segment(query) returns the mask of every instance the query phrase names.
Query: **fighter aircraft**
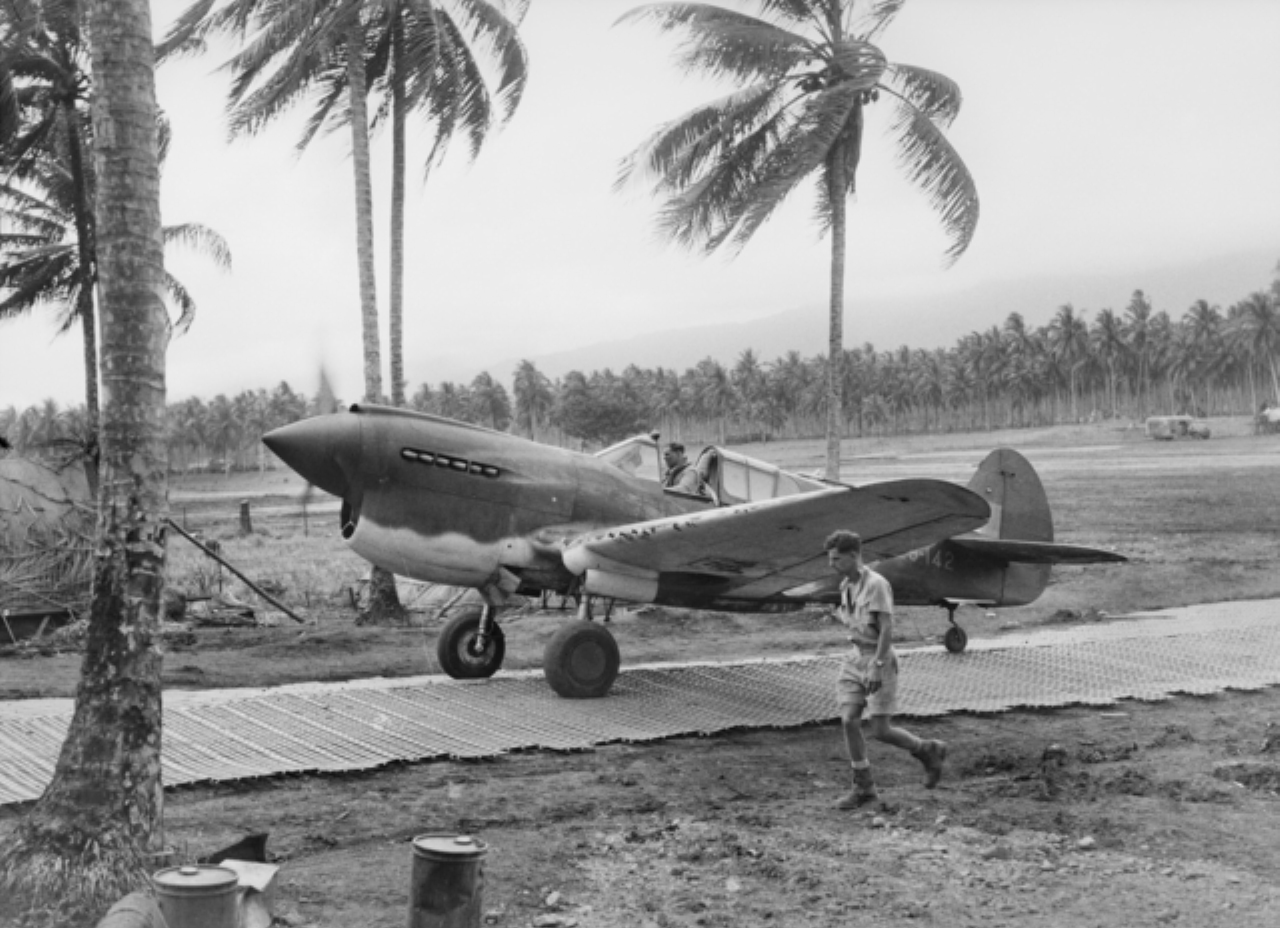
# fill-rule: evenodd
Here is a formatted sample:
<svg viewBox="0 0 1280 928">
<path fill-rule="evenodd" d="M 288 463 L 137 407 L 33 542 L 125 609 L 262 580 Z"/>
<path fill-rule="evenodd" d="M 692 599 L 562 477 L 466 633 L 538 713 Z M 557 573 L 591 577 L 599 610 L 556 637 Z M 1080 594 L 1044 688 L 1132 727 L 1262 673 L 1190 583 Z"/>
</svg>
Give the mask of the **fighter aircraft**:
<svg viewBox="0 0 1280 928">
<path fill-rule="evenodd" d="M 851 529 L 863 536 L 865 560 L 891 581 L 898 603 L 946 605 L 952 620 L 947 647 L 962 651 L 966 637 L 953 618 L 958 604 L 1015 605 L 1031 602 L 1045 589 L 1051 564 L 1124 560 L 1111 552 L 1054 543 L 1049 506 L 1039 479 L 1024 457 L 1006 448 L 988 455 L 968 488 L 941 480 L 907 479 L 859 487 L 790 472 L 719 446 L 708 446 L 695 461 L 707 494 L 693 495 L 663 488 L 658 436 L 639 435 L 590 456 L 465 423 L 405 410 L 360 404 L 341 412 L 296 422 L 265 435 L 265 445 L 306 480 L 341 499 L 341 534 L 360 556 L 400 576 L 477 589 L 486 605 L 459 611 L 443 628 L 436 647 L 441 666 L 453 678 L 488 678 L 500 668 L 506 651 L 498 614 L 513 596 L 552 592 L 578 599 L 577 617 L 558 631 L 544 649 L 544 673 L 553 690 L 564 697 L 599 697 L 610 691 L 621 658 L 613 634 L 593 617 L 593 599 L 736 611 L 783 611 L 838 601 L 838 581 L 828 566 L 822 542 L 835 529 Z"/>
</svg>

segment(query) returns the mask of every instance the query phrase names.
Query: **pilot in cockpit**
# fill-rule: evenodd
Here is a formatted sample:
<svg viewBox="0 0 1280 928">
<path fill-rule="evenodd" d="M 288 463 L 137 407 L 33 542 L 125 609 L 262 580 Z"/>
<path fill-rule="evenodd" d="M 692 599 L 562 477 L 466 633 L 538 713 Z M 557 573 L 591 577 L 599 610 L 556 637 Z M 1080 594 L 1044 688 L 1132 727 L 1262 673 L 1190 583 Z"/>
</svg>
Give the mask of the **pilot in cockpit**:
<svg viewBox="0 0 1280 928">
<path fill-rule="evenodd" d="M 707 495 L 702 479 L 697 469 L 687 460 L 684 445 L 678 442 L 670 442 L 662 454 L 666 468 L 662 480 L 662 487 L 691 495 L 702 496 Z"/>
</svg>

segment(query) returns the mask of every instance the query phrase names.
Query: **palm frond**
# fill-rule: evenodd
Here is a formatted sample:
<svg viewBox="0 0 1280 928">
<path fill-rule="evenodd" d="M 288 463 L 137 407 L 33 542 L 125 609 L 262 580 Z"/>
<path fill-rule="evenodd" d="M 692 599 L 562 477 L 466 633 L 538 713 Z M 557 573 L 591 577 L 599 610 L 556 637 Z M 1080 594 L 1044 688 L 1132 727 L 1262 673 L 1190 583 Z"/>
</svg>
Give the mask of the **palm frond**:
<svg viewBox="0 0 1280 928">
<path fill-rule="evenodd" d="M 196 223 L 187 223 L 174 226 L 165 226 L 162 230 L 164 245 L 177 245 L 188 248 L 204 256 L 211 258 L 217 267 L 222 270 L 230 270 L 232 263 L 230 248 L 224 237 L 209 227 Z"/>
<path fill-rule="evenodd" d="M 976 183 L 959 155 L 933 120 L 903 99 L 897 109 L 891 128 L 898 138 L 899 162 L 912 182 L 925 191 L 934 210 L 939 214 L 945 230 L 952 239 L 952 245 L 947 249 L 948 264 L 954 263 L 968 247 L 976 229 L 980 211 Z"/>
<path fill-rule="evenodd" d="M 962 103 L 962 92 L 954 81 L 938 72 L 909 65 L 895 63 L 888 66 L 888 76 L 895 89 L 919 111 L 944 128 L 949 127 L 958 114 Z"/>
<path fill-rule="evenodd" d="M 693 110 L 661 127 L 622 161 L 614 189 L 619 189 L 633 180 L 657 176 L 663 177 L 663 188 L 678 188 L 689 182 L 704 162 L 754 131 L 779 105 L 783 87 L 775 83 L 761 83 L 731 93 Z"/>
<path fill-rule="evenodd" d="M 688 36 L 682 41 L 677 57 L 677 64 L 686 71 L 743 81 L 769 80 L 785 76 L 801 64 L 818 57 L 817 47 L 810 39 L 758 18 L 712 5 L 691 3 L 670 3 L 641 6 L 623 15 L 614 24 L 651 20 L 664 32 L 683 30 Z"/>
<path fill-rule="evenodd" d="M 658 228 L 663 236 L 687 247 L 699 247 L 708 252 L 715 251 L 733 229 L 749 203 L 756 182 L 769 155 L 788 131 L 793 119 L 785 108 L 778 108 L 771 117 L 706 166 L 703 176 L 686 184 L 682 191 L 670 197 L 659 213 Z"/>
<path fill-rule="evenodd" d="M 197 307 L 189 292 L 181 282 L 165 271 L 163 275 L 163 286 L 167 297 L 178 310 L 178 319 L 172 323 L 174 334 L 183 334 L 188 331 L 193 321 Z"/>
<path fill-rule="evenodd" d="M 794 189 L 823 165 L 840 137 L 849 131 L 849 120 L 860 104 L 863 91 L 851 84 L 837 84 L 829 89 L 805 98 L 803 112 L 790 132 L 773 150 L 752 193 L 750 204 L 744 213 L 732 238 L 739 247 L 744 246 Z"/>
<path fill-rule="evenodd" d="M 869 11 L 858 23 L 854 28 L 854 32 L 865 41 L 872 41 L 884 31 L 905 4 L 906 0 L 876 0 Z"/>
<path fill-rule="evenodd" d="M 198 0 L 185 10 L 171 26 L 169 32 L 161 42 L 156 45 L 155 50 L 157 65 L 173 58 L 204 53 L 207 47 L 206 38 L 211 27 L 208 15 L 219 0 Z"/>
<path fill-rule="evenodd" d="M 469 43 L 494 60 L 498 67 L 498 81 L 492 96 L 500 102 L 504 120 L 510 117 L 518 106 L 527 81 L 528 69 L 527 51 L 517 31 L 517 24 L 525 11 L 517 6 L 518 17 L 514 21 L 503 10 L 486 0 L 467 0 L 458 4 L 456 14 L 452 17 L 460 34 L 470 39 Z"/>
</svg>

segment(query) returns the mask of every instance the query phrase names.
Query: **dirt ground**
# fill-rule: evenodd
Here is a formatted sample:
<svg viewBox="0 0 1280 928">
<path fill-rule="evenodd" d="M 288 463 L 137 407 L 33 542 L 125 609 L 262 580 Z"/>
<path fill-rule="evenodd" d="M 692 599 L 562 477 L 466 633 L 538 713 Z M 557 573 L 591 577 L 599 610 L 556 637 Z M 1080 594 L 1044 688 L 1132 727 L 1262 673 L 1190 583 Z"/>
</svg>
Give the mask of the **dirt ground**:
<svg viewBox="0 0 1280 928">
<path fill-rule="evenodd" d="M 572 755 L 533 751 L 484 761 L 411 764 L 343 776 L 291 776 L 170 790 L 167 798 L 166 841 L 192 860 L 252 832 L 270 832 L 268 851 L 281 866 L 277 921 L 294 927 L 406 925 L 413 835 L 470 833 L 488 843 L 483 922 L 500 927 L 880 925 L 1223 926 L 1280 924 L 1280 688 L 1148 703 L 904 721 L 914 732 L 950 743 L 947 774 L 938 790 L 926 791 L 916 761 L 880 744 L 871 747 L 883 803 L 861 812 L 838 812 L 832 807 L 850 777 L 835 724 L 608 746 Z M 963 481 L 981 456 L 971 449 L 1005 443 L 1027 450 L 1046 481 L 1061 540 L 1114 547 L 1135 559 L 1128 565 L 1063 570 L 1038 604 L 991 615 L 972 609 L 964 622 L 974 638 L 1042 625 L 1113 620 L 1113 615 L 1191 602 L 1280 597 L 1277 576 L 1280 442 L 1229 434 L 1201 443 L 1153 443 L 1114 428 L 1023 433 L 1004 443 L 989 436 L 869 448 L 856 464 L 867 480 L 927 474 Z M 272 627 L 177 629 L 166 648 L 165 685 L 200 688 L 429 672 L 434 621 L 421 615 L 415 628 L 354 628 L 343 591 L 361 568 L 336 561 L 323 572 L 342 581 L 290 592 L 291 604 L 310 606 L 304 627 L 275 614 Z M 626 663 L 822 652 L 841 647 L 841 635 L 814 612 L 763 618 L 649 609 L 619 610 L 612 620 Z M 79 663 L 76 655 L 31 651 L 0 658 L 0 697 L 71 695 Z M 508 667 L 534 666 L 560 615 L 533 611 L 508 619 Z M 260 567 L 273 544 L 298 544 L 291 531 L 268 521 L 254 541 L 224 535 L 224 552 Z M 188 489 L 175 500 L 197 528 L 220 492 L 224 503 L 253 491 L 248 485 Z M 946 627 L 940 610 L 906 610 L 899 625 L 903 648 L 932 640 Z M 797 468 L 814 452 L 799 444 L 747 450 Z M 24 810 L 0 807 L 0 842 Z M 292 561 L 338 557 L 318 548 Z"/>
</svg>

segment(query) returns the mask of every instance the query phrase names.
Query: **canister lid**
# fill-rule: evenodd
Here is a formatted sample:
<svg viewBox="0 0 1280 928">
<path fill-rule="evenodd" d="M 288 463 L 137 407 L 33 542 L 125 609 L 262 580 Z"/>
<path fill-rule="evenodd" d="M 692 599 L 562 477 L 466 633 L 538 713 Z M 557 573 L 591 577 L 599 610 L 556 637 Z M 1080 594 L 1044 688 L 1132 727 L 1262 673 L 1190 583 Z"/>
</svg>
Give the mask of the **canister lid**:
<svg viewBox="0 0 1280 928">
<path fill-rule="evenodd" d="M 484 856 L 487 850 L 486 843 L 472 836 L 460 835 L 427 834 L 416 837 L 413 842 L 416 853 L 439 859 L 470 859 Z"/>
<path fill-rule="evenodd" d="M 155 884 L 168 888 L 215 888 L 237 883 L 239 878 L 236 872 L 228 868 L 214 865 L 185 865 L 178 867 L 172 867 L 161 870 L 154 874 L 152 878 Z"/>
</svg>

